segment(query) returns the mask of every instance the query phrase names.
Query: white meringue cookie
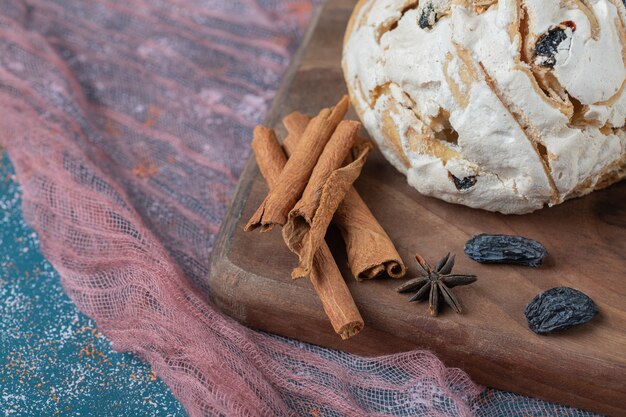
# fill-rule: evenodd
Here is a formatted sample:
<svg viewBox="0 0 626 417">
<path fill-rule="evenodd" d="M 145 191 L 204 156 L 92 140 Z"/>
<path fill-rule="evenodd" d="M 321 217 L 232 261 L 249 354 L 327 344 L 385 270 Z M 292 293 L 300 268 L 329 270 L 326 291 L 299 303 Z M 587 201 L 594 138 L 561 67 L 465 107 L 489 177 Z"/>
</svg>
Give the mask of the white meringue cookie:
<svg viewBox="0 0 626 417">
<path fill-rule="evenodd" d="M 408 177 L 409 183 L 423 194 L 485 210 L 521 214 L 605 187 L 626 177 L 626 9 L 621 0 L 361 0 L 356 7 L 346 34 L 343 57 L 344 73 L 352 101 L 365 126 L 387 159 Z"/>
</svg>

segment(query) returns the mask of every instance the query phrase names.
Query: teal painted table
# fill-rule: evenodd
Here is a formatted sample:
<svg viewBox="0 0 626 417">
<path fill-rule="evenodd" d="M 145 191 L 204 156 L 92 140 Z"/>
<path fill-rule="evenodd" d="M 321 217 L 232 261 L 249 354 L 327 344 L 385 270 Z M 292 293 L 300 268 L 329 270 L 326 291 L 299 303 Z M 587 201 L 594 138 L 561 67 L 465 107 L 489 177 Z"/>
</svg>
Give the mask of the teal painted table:
<svg viewBox="0 0 626 417">
<path fill-rule="evenodd" d="M 114 352 L 105 336 L 96 330 L 95 323 L 77 309 L 62 289 L 59 275 L 41 253 L 37 235 L 24 221 L 21 212 L 21 189 L 15 181 L 13 168 L 7 156 L 3 153 L 0 163 L 0 416 L 52 416 L 56 415 L 91 416 L 185 416 L 185 411 L 166 386 L 148 367 L 133 355 Z"/>
</svg>

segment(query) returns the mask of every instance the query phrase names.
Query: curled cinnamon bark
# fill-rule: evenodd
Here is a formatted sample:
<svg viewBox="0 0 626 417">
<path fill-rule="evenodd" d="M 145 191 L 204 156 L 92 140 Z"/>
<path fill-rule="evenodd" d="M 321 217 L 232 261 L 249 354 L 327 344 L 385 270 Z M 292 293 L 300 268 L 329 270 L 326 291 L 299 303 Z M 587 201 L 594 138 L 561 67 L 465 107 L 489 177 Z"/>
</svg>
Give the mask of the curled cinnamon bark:
<svg viewBox="0 0 626 417">
<path fill-rule="evenodd" d="M 349 104 L 349 99 L 345 95 L 333 109 L 323 109 L 307 126 L 298 145 L 279 176 L 276 186 L 271 190 L 263 202 L 246 225 L 245 230 L 249 231 L 260 227 L 262 232 L 266 232 L 272 229 L 276 224 L 281 225 L 285 224 L 289 212 L 300 198 L 303 192 L 320 155 L 329 139 L 348 110 Z"/>
<path fill-rule="evenodd" d="M 356 335 L 364 327 L 364 322 L 326 243 L 322 242 L 313 259 L 313 265 L 309 278 L 335 331 L 344 340 Z M 278 184 L 280 174 L 285 166 L 287 159 L 279 143 L 273 130 L 260 126 L 255 129 L 252 145 L 260 170 L 271 190 Z"/>
<path fill-rule="evenodd" d="M 371 279 L 386 273 L 390 277 L 399 278 L 405 275 L 406 267 L 391 240 L 355 189 L 352 186 L 333 217 L 333 221 L 338 227 L 346 244 L 348 263 L 351 271 L 357 280 Z M 311 120 L 310 116 L 295 112 L 284 118 L 283 122 L 289 134 L 283 144 L 288 154 L 293 150 Z"/>
<path fill-rule="evenodd" d="M 371 144 L 366 142 L 359 145 L 357 158 L 345 166 L 341 167 L 355 143 L 361 124 L 354 121 L 342 121 L 328 142 L 315 167 L 302 197 L 289 214 L 287 222 L 282 231 L 285 241 L 290 249 L 299 256 L 300 263 L 292 272 L 292 279 L 307 277 L 310 273 L 313 261 L 313 256 L 323 241 L 328 227 L 334 214 L 347 192 L 361 172 L 366 156 L 371 148 Z"/>
<path fill-rule="evenodd" d="M 283 150 L 278 141 L 275 131 L 262 125 L 257 125 L 253 132 L 253 138 L 251 146 L 257 162 L 258 167 L 270 190 L 276 187 L 280 175 L 287 161 L 286 157 Z"/>
<path fill-rule="evenodd" d="M 344 201 L 339 207 L 332 221 L 338 226 L 345 242 L 349 266 L 352 273 L 358 281 L 376 278 L 386 273 L 390 278 L 402 278 L 406 273 L 407 269 L 390 238 L 360 196 L 353 186 L 348 192 Z"/>
</svg>

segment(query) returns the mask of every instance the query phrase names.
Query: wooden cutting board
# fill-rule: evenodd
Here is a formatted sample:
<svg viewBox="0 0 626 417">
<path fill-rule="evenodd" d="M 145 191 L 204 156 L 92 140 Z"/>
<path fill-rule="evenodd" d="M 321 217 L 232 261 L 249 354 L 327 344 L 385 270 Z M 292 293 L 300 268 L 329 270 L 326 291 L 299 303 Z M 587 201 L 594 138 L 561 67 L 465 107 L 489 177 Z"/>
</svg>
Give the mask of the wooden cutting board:
<svg viewBox="0 0 626 417">
<path fill-rule="evenodd" d="M 243 226 L 268 192 L 253 159 L 248 163 L 214 249 L 209 283 L 215 303 L 225 312 L 250 327 L 324 346 L 365 355 L 387 354 L 416 349 L 431 349 L 449 366 L 460 367 L 481 384 L 611 415 L 626 415 L 626 182 L 583 198 L 525 216 L 506 216 L 459 206 L 419 195 L 378 152 L 372 153 L 356 186 L 410 267 L 409 277 L 417 274 L 412 257 L 417 251 L 433 263 L 449 251 L 457 253 L 457 272 L 475 273 L 480 279 L 473 285 L 454 289 L 466 312 L 461 316 L 445 308 L 438 318 L 428 317 L 427 305 L 411 303 L 393 290 L 400 281 L 382 280 L 358 283 L 349 276 L 342 242 L 336 230 L 330 230 L 327 239 L 364 319 L 366 328 L 351 340 L 343 341 L 334 333 L 308 280 L 291 281 L 290 274 L 297 258 L 286 249 L 277 230 L 269 234 L 243 233 Z M 276 122 L 295 109 L 313 114 L 334 103 L 346 91 L 339 63 L 344 31 L 355 0 L 329 1 L 319 13 L 277 96 L 267 124 L 275 127 L 282 136 L 285 130 Z M 569 286 L 587 293 L 598 305 L 600 314 L 589 323 L 556 335 L 538 336 L 529 330 L 522 310 L 537 293 L 558 286 Z M 542 241 L 551 253 L 541 268 L 476 264 L 463 254 L 464 243 L 478 233 L 519 234 Z"/>
</svg>

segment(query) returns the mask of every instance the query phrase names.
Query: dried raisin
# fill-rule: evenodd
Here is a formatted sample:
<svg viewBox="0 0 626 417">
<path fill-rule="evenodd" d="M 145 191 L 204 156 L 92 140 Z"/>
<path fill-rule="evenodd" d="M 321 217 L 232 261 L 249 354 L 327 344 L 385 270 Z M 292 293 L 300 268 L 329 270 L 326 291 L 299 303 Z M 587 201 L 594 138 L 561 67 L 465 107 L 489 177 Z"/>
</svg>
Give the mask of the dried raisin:
<svg viewBox="0 0 626 417">
<path fill-rule="evenodd" d="M 460 179 L 452 174 L 451 177 L 454 183 L 456 188 L 460 191 L 468 190 L 469 189 L 473 187 L 477 182 L 477 177 L 475 176 L 470 176 Z"/>
<path fill-rule="evenodd" d="M 566 287 L 557 287 L 546 291 L 536 296 L 528 305 L 525 309 L 524 313 L 528 321 L 529 328 L 534 332 L 538 334 L 546 334 L 561 331 L 587 322 L 593 318 L 598 312 L 596 305 L 591 298 L 580 291 Z"/>
<path fill-rule="evenodd" d="M 542 244 L 534 240 L 519 236 L 482 234 L 474 237 L 468 241 L 465 246 L 465 254 L 477 262 L 486 263 L 499 263 L 516 264 L 537 267 L 541 265 L 542 261 L 547 255 L 547 250 Z"/>
<path fill-rule="evenodd" d="M 428 5 L 424 7 L 418 21 L 419 27 L 423 29 L 428 29 L 432 28 L 437 21 L 437 15 L 432 4 L 428 4 Z"/>
<path fill-rule="evenodd" d="M 537 43 L 535 48 L 536 62 L 539 65 L 546 67 L 553 67 L 556 63 L 556 56 L 558 52 L 559 46 L 567 37 L 566 30 L 560 27 L 552 28 L 540 38 Z"/>
</svg>

